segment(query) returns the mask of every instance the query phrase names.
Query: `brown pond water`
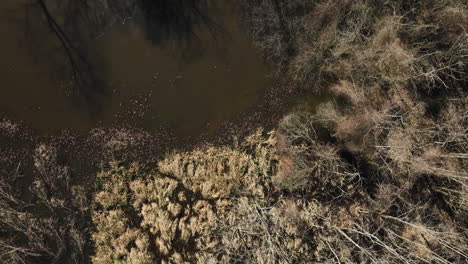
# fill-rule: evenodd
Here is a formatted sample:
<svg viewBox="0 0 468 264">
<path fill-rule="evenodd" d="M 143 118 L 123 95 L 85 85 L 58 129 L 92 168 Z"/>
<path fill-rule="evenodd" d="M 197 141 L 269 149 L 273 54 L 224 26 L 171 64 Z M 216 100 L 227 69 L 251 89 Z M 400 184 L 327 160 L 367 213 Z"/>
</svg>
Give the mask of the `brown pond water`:
<svg viewBox="0 0 468 264">
<path fill-rule="evenodd" d="M 261 102 L 263 92 L 274 83 L 267 77 L 268 69 L 262 62 L 248 38 L 238 25 L 235 8 L 227 3 L 216 6 L 209 3 L 203 7 L 179 6 L 192 1 L 167 1 L 166 6 L 177 2 L 177 6 L 168 9 L 183 10 L 180 18 L 169 12 L 145 12 L 137 7 L 123 15 L 109 15 L 110 11 L 97 11 L 90 15 L 80 10 L 78 6 L 67 3 L 81 1 L 61 1 L 63 6 L 54 5 L 53 1 L 45 1 L 56 20 L 73 44 L 70 53 L 75 53 L 78 75 L 85 79 L 85 84 L 77 85 L 78 76 L 71 74 L 73 69 L 61 42 L 51 30 L 39 5 L 31 5 L 25 0 L 1 0 L 0 5 L 0 112 L 45 133 L 62 129 L 72 129 L 84 132 L 95 127 L 128 124 L 150 130 L 166 127 L 178 136 L 195 135 L 207 130 L 213 130 L 224 121 L 231 119 Z"/>
</svg>

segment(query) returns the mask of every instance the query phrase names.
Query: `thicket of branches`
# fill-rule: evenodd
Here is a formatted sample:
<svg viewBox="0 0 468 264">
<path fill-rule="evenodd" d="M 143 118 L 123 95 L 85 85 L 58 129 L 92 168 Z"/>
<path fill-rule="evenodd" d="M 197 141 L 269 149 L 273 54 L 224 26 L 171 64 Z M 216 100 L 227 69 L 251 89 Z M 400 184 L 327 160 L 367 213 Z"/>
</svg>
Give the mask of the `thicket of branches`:
<svg viewBox="0 0 468 264">
<path fill-rule="evenodd" d="M 21 175 L 20 170 L 10 171 L 3 171 L 0 180 L 0 262 L 5 263 L 87 263 L 91 250 L 87 231 L 90 220 L 87 194 L 81 185 L 72 182 L 71 173 L 68 167 L 62 166 L 57 159 L 56 149 L 45 145 L 41 145 L 35 150 L 34 163 L 36 173 L 33 177 L 31 186 L 27 189 L 23 188 L 29 184 L 28 175 Z"/>
<path fill-rule="evenodd" d="M 422 0 L 418 1 L 259 1 L 243 1 L 246 25 L 258 47 L 263 51 L 266 60 L 278 65 L 278 72 L 284 74 L 301 90 L 326 91 L 333 99 L 317 108 L 317 113 L 295 112 L 285 117 L 278 127 L 279 172 L 272 177 L 278 187 L 297 196 L 319 201 L 326 213 L 318 216 L 321 224 L 313 224 L 313 244 L 315 261 L 337 263 L 465 263 L 468 255 L 466 232 L 467 167 L 468 127 L 467 87 L 468 39 L 468 6 L 462 1 L 453 0 L 441 1 Z"/>
</svg>

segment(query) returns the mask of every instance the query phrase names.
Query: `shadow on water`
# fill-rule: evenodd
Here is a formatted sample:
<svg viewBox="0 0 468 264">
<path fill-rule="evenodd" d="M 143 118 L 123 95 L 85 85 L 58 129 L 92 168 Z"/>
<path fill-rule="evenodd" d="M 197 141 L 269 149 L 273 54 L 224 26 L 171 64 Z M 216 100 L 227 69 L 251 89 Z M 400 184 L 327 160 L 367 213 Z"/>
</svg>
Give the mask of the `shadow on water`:
<svg viewBox="0 0 468 264">
<path fill-rule="evenodd" d="M 165 46 L 169 41 L 174 40 L 180 44 L 189 46 L 191 42 L 197 39 L 196 29 L 203 26 L 207 27 L 215 39 L 222 31 L 221 26 L 214 21 L 210 16 L 210 7 L 206 0 L 200 0 L 198 1 L 188 0 L 156 1 L 148 0 L 140 0 L 140 9 L 143 13 L 145 28 L 148 37 L 154 45 Z"/>
</svg>

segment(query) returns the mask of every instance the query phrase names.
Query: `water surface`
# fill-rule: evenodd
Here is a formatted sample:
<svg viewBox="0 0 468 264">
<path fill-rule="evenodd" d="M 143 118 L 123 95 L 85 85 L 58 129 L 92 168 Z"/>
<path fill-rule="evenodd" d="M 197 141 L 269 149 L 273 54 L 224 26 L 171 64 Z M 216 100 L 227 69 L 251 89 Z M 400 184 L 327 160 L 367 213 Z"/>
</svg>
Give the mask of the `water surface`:
<svg viewBox="0 0 468 264">
<path fill-rule="evenodd" d="M 234 6 L 226 4 L 216 6 L 209 2 L 205 5 L 197 6 L 189 0 L 162 1 L 156 6 L 144 6 L 110 17 L 91 15 L 66 1 L 57 6 L 53 1 L 45 1 L 50 11 L 73 45 L 70 49 L 76 65 L 71 64 L 62 43 L 51 29 L 41 9 L 36 5 L 24 5 L 28 1 L 4 0 L 0 3 L 0 68 L 2 78 L 0 92 L 0 112 L 18 120 L 22 120 L 32 127 L 46 133 L 54 130 L 71 129 L 86 131 L 97 126 L 110 126 L 128 124 L 151 130 L 164 127 L 181 136 L 192 135 L 215 129 L 223 122 L 229 120 L 259 104 L 264 91 L 273 84 L 271 79 L 267 78 L 268 70 L 255 51 L 245 32 L 238 25 Z"/>
</svg>

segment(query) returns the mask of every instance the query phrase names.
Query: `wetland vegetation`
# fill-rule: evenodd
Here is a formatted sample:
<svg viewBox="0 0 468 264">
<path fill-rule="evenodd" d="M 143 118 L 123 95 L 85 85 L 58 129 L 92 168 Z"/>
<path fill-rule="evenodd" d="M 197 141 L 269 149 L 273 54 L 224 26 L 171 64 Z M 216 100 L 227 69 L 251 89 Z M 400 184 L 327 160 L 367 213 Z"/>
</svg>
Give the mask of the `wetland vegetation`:
<svg viewBox="0 0 468 264">
<path fill-rule="evenodd" d="M 40 88 L 52 86 L 61 91 L 48 93 L 65 105 L 63 119 L 45 118 L 23 107 L 13 108 L 8 101 L 21 99 L 21 87 L 1 90 L 0 108 L 5 114 L 0 123 L 0 262 L 13 263 L 344 263 L 466 263 L 468 259 L 468 169 L 468 4 L 461 0 L 307 0 L 169 1 L 44 1 L 20 1 L 37 28 L 41 20 L 52 41 L 41 40 L 43 52 L 33 52 L 39 59 L 39 69 L 63 69 L 56 77 L 47 79 Z M 44 54 L 52 59 L 53 42 L 62 53 L 62 63 L 42 64 Z M 45 102 L 45 116 L 57 111 Z M 43 72 L 28 64 L 34 77 Z M 73 66 L 93 65 L 84 72 Z M 9 15 L 20 5 L 7 5 Z M 72 80 L 69 86 L 56 86 L 64 80 Z M 20 85 L 26 82 L 11 82 L 7 85 Z M 68 90 L 73 96 L 62 96 Z"/>
</svg>

